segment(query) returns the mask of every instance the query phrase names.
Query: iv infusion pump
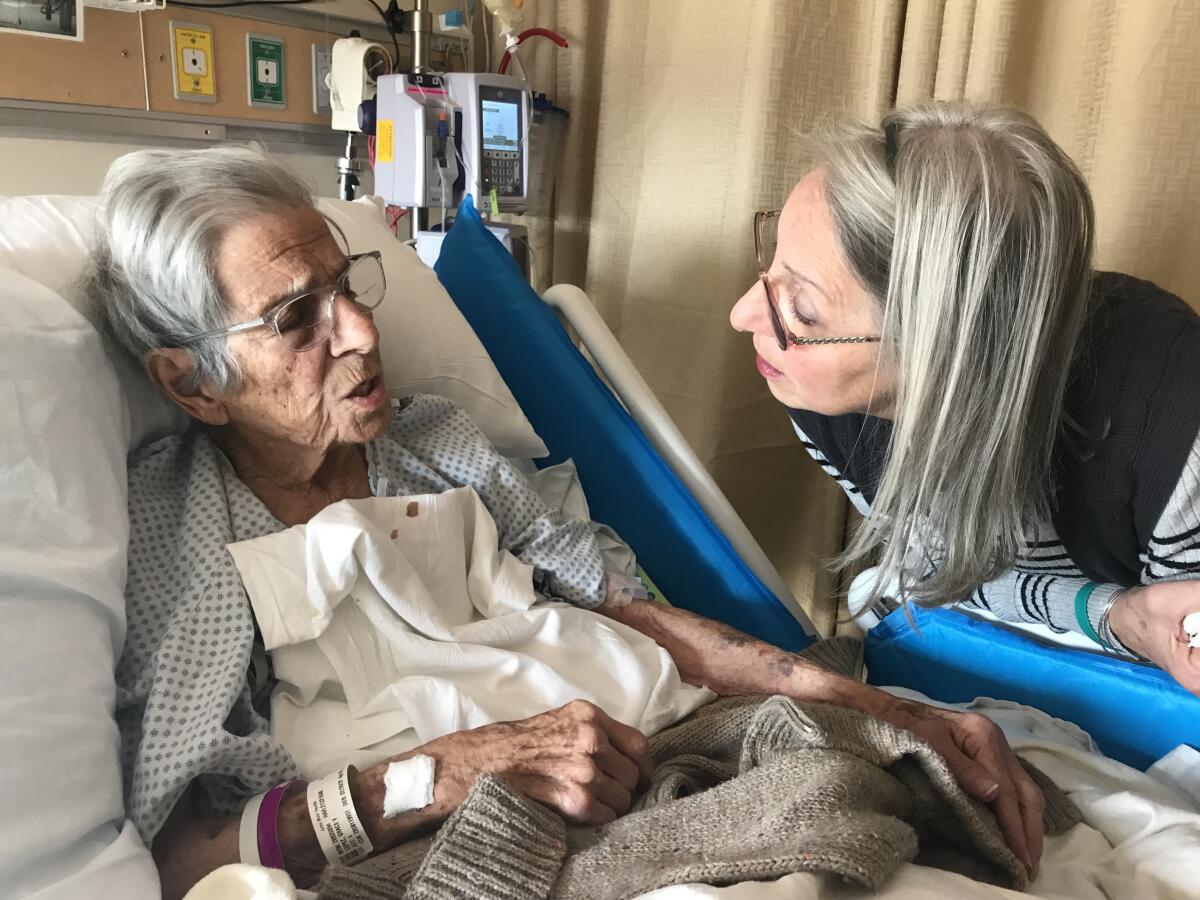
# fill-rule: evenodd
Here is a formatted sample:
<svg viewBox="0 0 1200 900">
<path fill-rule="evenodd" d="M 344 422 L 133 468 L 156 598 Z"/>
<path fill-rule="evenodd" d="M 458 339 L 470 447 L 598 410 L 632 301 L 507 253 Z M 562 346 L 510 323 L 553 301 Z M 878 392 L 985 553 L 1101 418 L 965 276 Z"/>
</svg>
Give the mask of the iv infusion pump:
<svg viewBox="0 0 1200 900">
<path fill-rule="evenodd" d="M 414 73 L 380 76 L 376 96 L 375 190 L 390 204 L 411 207 L 451 207 L 469 193 L 480 211 L 494 209 L 508 213 L 524 213 L 529 195 L 529 133 L 532 111 L 532 94 L 524 81 L 509 76 L 486 73 Z"/>
</svg>

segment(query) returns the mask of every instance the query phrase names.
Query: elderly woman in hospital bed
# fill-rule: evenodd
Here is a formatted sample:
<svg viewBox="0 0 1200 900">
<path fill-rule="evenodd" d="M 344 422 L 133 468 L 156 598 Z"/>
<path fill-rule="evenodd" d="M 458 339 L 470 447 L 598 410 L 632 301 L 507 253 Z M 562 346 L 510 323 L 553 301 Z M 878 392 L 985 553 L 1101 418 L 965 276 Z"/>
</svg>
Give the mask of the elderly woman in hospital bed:
<svg viewBox="0 0 1200 900">
<path fill-rule="evenodd" d="M 865 519 L 845 560 L 879 559 L 880 565 L 858 581 L 864 608 L 890 609 L 905 598 L 930 606 L 960 601 L 973 612 L 1088 640 L 1092 648 L 1156 663 L 1192 693 L 1200 694 L 1200 584 L 1200 436 L 1200 318 L 1181 300 L 1145 280 L 1092 269 L 1094 222 L 1092 198 L 1079 170 L 1036 122 L 1013 109 L 938 103 L 888 114 L 881 127 L 844 126 L 827 140 L 821 163 L 796 186 L 781 212 L 760 212 L 754 220 L 760 279 L 733 307 L 732 325 L 753 335 L 758 368 L 813 458 L 838 481 Z"/>
<path fill-rule="evenodd" d="M 324 776 L 340 763 L 362 832 L 377 853 L 439 825 L 458 806 L 481 772 L 499 775 L 514 789 L 577 822 L 604 823 L 625 812 L 651 769 L 645 734 L 675 722 L 716 694 L 778 694 L 857 709 L 916 733 L 941 753 L 965 790 L 991 804 L 1016 855 L 1032 869 L 1041 853 L 1041 795 L 989 720 L 902 701 L 700 617 L 640 598 L 601 553 L 598 526 L 549 511 L 516 466 L 500 455 L 462 411 L 445 399 L 415 395 L 393 406 L 384 390 L 373 311 L 387 290 L 377 253 L 348 254 L 301 184 L 267 156 L 247 150 L 218 149 L 191 153 L 141 151 L 117 161 L 106 180 L 102 232 L 87 285 L 120 342 L 142 360 L 149 379 L 194 420 L 191 431 L 153 444 L 131 460 L 128 635 L 117 676 L 128 814 L 153 850 L 167 896 L 178 896 L 207 872 L 239 859 L 246 801 L 278 805 L 277 843 L 292 872 L 315 878 L 328 858 L 303 790 L 283 788 L 294 778 Z M 408 756 L 432 761 L 431 793 L 400 814 L 384 818 L 388 762 Z M 270 697 L 275 678 L 293 685 L 307 677 L 302 695 Z M 387 726 L 367 734 L 346 710 Z M 494 625 L 508 613 L 528 613 L 507 631 Z M 295 651 L 275 654 L 273 675 L 263 647 Z"/>
</svg>

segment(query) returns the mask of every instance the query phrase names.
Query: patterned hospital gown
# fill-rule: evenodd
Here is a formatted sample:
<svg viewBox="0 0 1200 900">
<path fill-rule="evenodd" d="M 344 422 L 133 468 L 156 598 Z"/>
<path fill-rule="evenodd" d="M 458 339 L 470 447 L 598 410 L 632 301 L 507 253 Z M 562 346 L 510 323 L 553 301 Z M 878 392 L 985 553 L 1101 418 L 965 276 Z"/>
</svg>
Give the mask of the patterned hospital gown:
<svg viewBox="0 0 1200 900">
<path fill-rule="evenodd" d="M 117 671 L 117 721 L 121 732 L 126 812 L 148 845 L 189 783 L 199 778 L 201 807 L 210 815 L 234 814 L 250 797 L 300 773 L 287 752 L 272 736 L 266 714 L 265 661 L 249 602 L 226 545 L 283 530 L 283 526 L 237 477 L 228 461 L 201 428 L 148 446 L 132 462 L 129 475 L 130 544 L 127 592 L 128 636 Z M 402 401 L 386 436 L 366 446 L 371 491 L 377 496 L 437 493 L 459 486 L 473 486 L 497 523 L 501 546 L 534 567 L 539 592 L 591 609 L 604 600 L 604 572 L 592 522 L 566 519 L 546 508 L 523 475 L 503 457 L 462 411 L 448 400 L 420 394 Z"/>
</svg>

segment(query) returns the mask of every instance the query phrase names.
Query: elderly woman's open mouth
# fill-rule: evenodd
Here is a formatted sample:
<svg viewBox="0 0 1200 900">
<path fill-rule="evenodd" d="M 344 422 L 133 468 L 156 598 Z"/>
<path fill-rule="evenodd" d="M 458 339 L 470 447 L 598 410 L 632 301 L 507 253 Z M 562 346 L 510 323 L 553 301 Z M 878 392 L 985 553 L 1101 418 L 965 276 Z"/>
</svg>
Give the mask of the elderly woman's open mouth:
<svg viewBox="0 0 1200 900">
<path fill-rule="evenodd" d="M 384 405 L 388 400 L 381 375 L 375 375 L 358 382 L 345 398 L 364 408 L 374 408 Z"/>
</svg>

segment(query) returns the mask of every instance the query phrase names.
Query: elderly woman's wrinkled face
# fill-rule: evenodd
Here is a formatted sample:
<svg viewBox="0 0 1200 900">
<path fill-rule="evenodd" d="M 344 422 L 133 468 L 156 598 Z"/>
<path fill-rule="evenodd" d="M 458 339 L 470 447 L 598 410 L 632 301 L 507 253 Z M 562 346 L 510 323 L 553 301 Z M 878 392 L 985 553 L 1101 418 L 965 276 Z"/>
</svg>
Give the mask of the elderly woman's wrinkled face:
<svg viewBox="0 0 1200 900">
<path fill-rule="evenodd" d="M 245 437 L 282 441 L 299 448 L 323 451 L 337 445 L 360 444 L 382 436 L 391 419 L 392 409 L 384 388 L 378 345 L 379 335 L 371 317 L 340 294 L 334 302 L 334 325 L 329 341 L 298 353 L 289 350 L 270 327 L 256 329 L 227 337 L 245 375 L 239 388 L 220 396 L 230 424 Z M 265 213 L 231 228 L 216 248 L 215 265 L 222 292 L 230 311 L 229 322 L 251 321 L 288 296 L 307 289 L 333 285 L 347 261 L 324 219 L 312 208 L 301 208 Z"/>
<path fill-rule="evenodd" d="M 795 337 L 839 337 L 879 335 L 880 321 L 879 305 L 854 276 L 842 252 L 825 195 L 823 172 L 818 169 L 804 178 L 792 192 L 779 219 L 777 248 L 768 274 L 779 305 L 789 304 L 788 321 L 801 322 L 804 332 Z M 782 352 L 775 337 L 762 284 L 758 281 L 735 304 L 729 320 L 735 329 L 752 334 L 758 370 L 774 397 L 789 407 L 833 415 L 855 412 L 890 415 L 896 379 L 888 367 L 879 363 L 878 343 L 790 346 Z"/>
</svg>

